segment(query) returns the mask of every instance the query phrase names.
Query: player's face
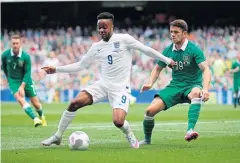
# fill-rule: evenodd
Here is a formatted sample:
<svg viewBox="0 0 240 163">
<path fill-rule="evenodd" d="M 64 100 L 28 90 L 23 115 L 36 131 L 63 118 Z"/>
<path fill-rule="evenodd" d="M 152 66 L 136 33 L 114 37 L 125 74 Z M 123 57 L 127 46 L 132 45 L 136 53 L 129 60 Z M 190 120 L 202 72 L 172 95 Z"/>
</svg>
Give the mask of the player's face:
<svg viewBox="0 0 240 163">
<path fill-rule="evenodd" d="M 182 42 L 186 37 L 186 32 L 181 29 L 181 28 L 174 26 L 170 26 L 170 30 L 171 38 L 173 42 L 173 43 L 178 44 Z"/>
<path fill-rule="evenodd" d="M 98 19 L 97 26 L 99 34 L 104 41 L 108 41 L 110 38 L 112 34 L 113 30 L 113 25 L 112 20 L 108 19 L 100 19 L 99 21 Z"/>
<path fill-rule="evenodd" d="M 19 50 L 21 46 L 21 42 L 20 39 L 12 39 L 11 41 L 13 52 L 17 54 L 19 53 Z"/>
</svg>

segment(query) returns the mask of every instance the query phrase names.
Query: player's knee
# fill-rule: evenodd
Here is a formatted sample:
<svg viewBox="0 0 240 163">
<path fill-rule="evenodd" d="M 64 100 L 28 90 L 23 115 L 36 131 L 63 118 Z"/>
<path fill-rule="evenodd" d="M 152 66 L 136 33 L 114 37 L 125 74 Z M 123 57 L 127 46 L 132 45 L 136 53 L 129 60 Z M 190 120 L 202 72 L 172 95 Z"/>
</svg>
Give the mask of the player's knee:
<svg viewBox="0 0 240 163">
<path fill-rule="evenodd" d="M 21 97 L 17 92 L 15 95 L 14 93 L 14 98 L 18 101 Z"/>
<path fill-rule="evenodd" d="M 145 115 L 146 113 L 146 116 L 152 117 L 156 115 L 156 111 L 151 107 L 147 107 L 149 108 L 147 109 Z"/>
<path fill-rule="evenodd" d="M 25 101 L 23 97 L 17 94 L 17 95 L 14 96 L 18 103 L 23 104 Z"/>
<path fill-rule="evenodd" d="M 124 125 L 124 121 L 119 120 L 115 120 L 113 121 L 114 125 L 118 128 L 120 128 Z"/>
<path fill-rule="evenodd" d="M 77 111 L 79 108 L 83 107 L 83 104 L 81 102 L 74 99 L 70 102 L 69 108 L 68 106 L 68 111 L 73 112 Z"/>
<path fill-rule="evenodd" d="M 76 111 L 81 108 L 85 106 L 90 105 L 93 103 L 92 98 L 89 93 L 83 92 L 81 92 L 81 94 L 71 101 L 71 102 L 68 108 L 68 111 L 72 112 Z"/>
<path fill-rule="evenodd" d="M 190 100 L 191 99 L 195 98 L 199 98 L 200 97 L 201 89 L 199 88 L 193 88 L 190 94 L 189 95 Z"/>
</svg>

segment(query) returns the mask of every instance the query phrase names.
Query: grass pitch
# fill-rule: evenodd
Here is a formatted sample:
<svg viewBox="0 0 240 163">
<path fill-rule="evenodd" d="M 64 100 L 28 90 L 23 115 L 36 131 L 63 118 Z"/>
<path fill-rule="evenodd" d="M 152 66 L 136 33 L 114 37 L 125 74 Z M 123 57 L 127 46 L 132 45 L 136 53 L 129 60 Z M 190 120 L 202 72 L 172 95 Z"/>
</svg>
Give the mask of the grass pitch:
<svg viewBox="0 0 240 163">
<path fill-rule="evenodd" d="M 44 111 L 48 121 L 48 126 L 44 127 L 34 128 L 31 119 L 27 117 L 22 109 L 15 103 L 2 103 L 1 116 L 1 157 L 2 163 L 24 163 L 28 162 L 39 163 L 68 163 L 72 162 L 91 163 L 158 163 L 162 162 L 169 163 L 240 163 L 240 107 L 235 110 L 232 106 L 216 105 L 204 105 L 201 111 L 198 123 L 195 129 L 199 132 L 200 136 L 198 139 L 189 143 L 184 140 L 187 124 L 187 117 L 188 105 L 179 105 L 157 115 L 155 119 L 156 124 L 154 129 L 153 136 L 152 145 L 146 146 L 142 146 L 138 149 L 131 149 L 124 136 L 112 123 L 112 111 L 108 104 L 99 104 L 87 107 L 78 111 L 77 115 L 64 135 L 62 144 L 60 146 L 42 147 L 39 142 L 55 133 L 61 115 L 68 104 L 43 104 Z M 142 122 L 145 109 L 147 105 L 143 104 L 137 104 L 129 109 L 129 114 L 127 117 L 132 129 L 139 140 L 143 139 Z M 90 138 L 90 145 L 88 151 L 71 151 L 68 147 L 68 137 L 72 132 L 79 130 L 86 132 Z"/>
</svg>

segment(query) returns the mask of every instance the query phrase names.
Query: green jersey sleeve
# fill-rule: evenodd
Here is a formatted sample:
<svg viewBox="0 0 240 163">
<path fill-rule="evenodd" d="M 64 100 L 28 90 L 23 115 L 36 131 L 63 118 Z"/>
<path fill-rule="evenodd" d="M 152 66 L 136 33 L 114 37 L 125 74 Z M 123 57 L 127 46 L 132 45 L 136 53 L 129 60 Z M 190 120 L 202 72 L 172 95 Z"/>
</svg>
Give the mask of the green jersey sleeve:
<svg viewBox="0 0 240 163">
<path fill-rule="evenodd" d="M 160 60 L 159 59 L 157 63 L 160 67 L 164 68 L 168 65 L 164 62 Z M 169 48 L 165 48 L 163 52 L 163 55 L 166 56 L 167 54 L 167 49 Z"/>
<path fill-rule="evenodd" d="M 24 73 L 23 82 L 28 83 L 31 79 L 31 63 L 30 56 L 28 55 L 25 60 L 24 67 Z"/>
<path fill-rule="evenodd" d="M 6 76 L 7 78 L 7 67 L 6 58 L 6 54 L 4 53 L 2 53 L 1 58 L 2 63 L 1 68 L 4 72 L 4 73 Z"/>
<path fill-rule="evenodd" d="M 194 57 L 197 64 L 201 64 L 200 63 L 205 61 L 206 59 L 203 52 L 200 48 L 201 47 L 199 47 L 196 45 L 193 52 L 194 53 Z"/>
<path fill-rule="evenodd" d="M 235 69 L 237 67 L 237 63 L 235 62 L 234 61 L 231 67 L 231 69 Z"/>
</svg>

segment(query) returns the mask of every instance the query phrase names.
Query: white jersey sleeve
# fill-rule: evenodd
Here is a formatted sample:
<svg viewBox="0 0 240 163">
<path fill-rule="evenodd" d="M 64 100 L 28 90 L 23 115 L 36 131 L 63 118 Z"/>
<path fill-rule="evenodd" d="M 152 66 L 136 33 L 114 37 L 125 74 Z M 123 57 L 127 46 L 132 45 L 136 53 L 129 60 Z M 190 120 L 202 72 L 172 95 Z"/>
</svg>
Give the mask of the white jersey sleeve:
<svg viewBox="0 0 240 163">
<path fill-rule="evenodd" d="M 138 50 L 142 52 L 150 57 L 161 60 L 162 61 L 166 63 L 167 65 L 171 63 L 171 59 L 167 57 L 166 57 L 162 54 L 151 48 L 143 44 L 128 34 L 125 34 L 125 37 L 126 41 L 125 39 L 126 45 L 127 45 L 129 49 L 134 49 Z"/>
<path fill-rule="evenodd" d="M 96 50 L 95 49 L 94 44 L 93 44 L 85 55 L 84 54 L 80 61 L 75 63 L 63 66 L 56 67 L 56 72 L 59 73 L 72 73 L 80 71 L 86 68 L 93 59 L 95 54 L 96 54 Z"/>
</svg>

